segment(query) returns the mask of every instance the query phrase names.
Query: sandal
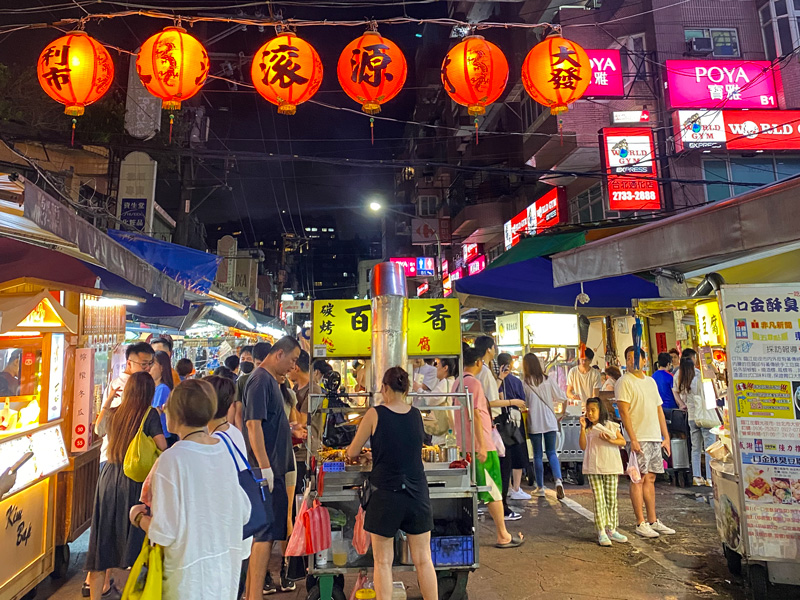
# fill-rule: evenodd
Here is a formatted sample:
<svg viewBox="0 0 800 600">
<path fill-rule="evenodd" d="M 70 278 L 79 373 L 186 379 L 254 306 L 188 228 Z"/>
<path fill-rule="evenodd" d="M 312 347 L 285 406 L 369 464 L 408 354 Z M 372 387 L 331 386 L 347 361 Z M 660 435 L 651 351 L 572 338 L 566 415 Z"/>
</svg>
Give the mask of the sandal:
<svg viewBox="0 0 800 600">
<path fill-rule="evenodd" d="M 81 590 L 81 596 L 84 598 L 89 598 L 90 596 L 90 586 L 85 581 L 82 585 Z"/>
<path fill-rule="evenodd" d="M 524 538 L 519 535 L 513 535 L 510 541 L 506 543 L 502 544 L 497 543 L 494 547 L 502 549 L 511 548 L 516 548 L 520 546 L 524 543 Z"/>
</svg>

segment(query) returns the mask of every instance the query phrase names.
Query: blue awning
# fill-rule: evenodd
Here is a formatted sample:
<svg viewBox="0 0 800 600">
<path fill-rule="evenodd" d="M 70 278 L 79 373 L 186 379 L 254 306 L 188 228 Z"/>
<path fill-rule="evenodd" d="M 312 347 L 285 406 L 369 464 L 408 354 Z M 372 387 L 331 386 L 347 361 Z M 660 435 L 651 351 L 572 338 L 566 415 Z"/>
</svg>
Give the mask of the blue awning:
<svg viewBox="0 0 800 600">
<path fill-rule="evenodd" d="M 532 305 L 528 310 L 547 310 L 558 311 L 565 308 L 574 310 L 576 299 L 582 288 L 577 284 L 556 288 L 553 283 L 552 263 L 548 259 L 538 257 L 513 264 L 486 270 L 478 274 L 455 281 L 455 288 L 463 302 L 463 296 L 475 296 L 486 299 L 492 299 L 502 302 Z M 658 297 L 657 286 L 637 276 L 627 275 L 585 283 L 583 289 L 591 300 L 586 304 L 578 304 L 577 312 L 589 314 L 602 314 L 605 309 L 627 309 L 632 307 L 632 299 Z"/>
<path fill-rule="evenodd" d="M 139 234 L 120 230 L 109 230 L 107 234 L 120 244 L 141 258 L 160 271 L 179 282 L 188 290 L 198 293 L 208 293 L 215 278 L 222 257 L 163 241 Z"/>
</svg>

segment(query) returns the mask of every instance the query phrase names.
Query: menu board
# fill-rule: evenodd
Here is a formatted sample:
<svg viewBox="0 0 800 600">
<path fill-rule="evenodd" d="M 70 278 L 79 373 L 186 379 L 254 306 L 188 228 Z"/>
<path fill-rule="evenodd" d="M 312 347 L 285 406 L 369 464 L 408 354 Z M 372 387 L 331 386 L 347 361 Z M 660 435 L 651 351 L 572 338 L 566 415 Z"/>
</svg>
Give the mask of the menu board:
<svg viewBox="0 0 800 600">
<path fill-rule="evenodd" d="M 800 284 L 726 286 L 722 288 L 721 302 L 728 339 L 730 368 L 729 411 L 734 419 L 738 442 L 738 465 L 745 509 L 746 540 L 750 555 L 755 558 L 800 560 L 800 309 Z"/>
<path fill-rule="evenodd" d="M 0 443 L 0 464 L 5 468 L 12 465 L 27 452 L 33 452 L 34 456 L 19 469 L 15 484 L 10 493 L 17 491 L 33 482 L 46 477 L 67 466 L 69 461 L 60 426 L 54 426 L 39 429 L 29 434 L 14 438 Z"/>
</svg>

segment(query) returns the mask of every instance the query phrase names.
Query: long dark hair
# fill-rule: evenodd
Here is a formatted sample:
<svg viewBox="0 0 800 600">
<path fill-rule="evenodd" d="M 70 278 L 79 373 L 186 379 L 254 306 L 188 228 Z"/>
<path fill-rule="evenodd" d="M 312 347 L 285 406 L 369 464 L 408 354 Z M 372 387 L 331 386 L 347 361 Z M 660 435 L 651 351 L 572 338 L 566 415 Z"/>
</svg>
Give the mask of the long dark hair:
<svg viewBox="0 0 800 600">
<path fill-rule="evenodd" d="M 131 375 L 124 389 L 120 406 L 114 410 L 108 432 L 108 461 L 113 464 L 123 464 L 127 449 L 137 432 L 153 400 L 155 389 L 155 381 L 148 372 L 138 372 Z"/>
<path fill-rule="evenodd" d="M 161 351 L 157 351 L 154 358 L 161 368 L 161 374 L 160 383 L 168 386 L 170 390 L 174 390 L 174 383 L 172 375 L 172 369 L 170 356 L 165 352 Z"/>
<path fill-rule="evenodd" d="M 588 409 L 589 404 L 598 404 L 599 414 L 597 423 L 603 425 L 608 421 L 612 419 L 607 407 L 601 399 L 597 397 L 593 397 L 586 400 L 586 408 Z M 587 419 L 586 422 L 586 428 L 591 429 L 594 424 Z"/>
<path fill-rule="evenodd" d="M 281 392 L 286 405 L 291 407 L 293 399 L 286 379 L 280 385 Z"/>
<path fill-rule="evenodd" d="M 540 386 L 548 377 L 543 370 L 539 359 L 534 353 L 528 353 L 523 358 L 522 364 L 523 370 L 523 376 L 526 383 L 533 386 Z"/>
<path fill-rule="evenodd" d="M 695 364 L 691 357 L 687 356 L 681 358 L 679 367 L 680 371 L 678 378 L 678 388 L 679 392 L 688 392 L 691 390 L 691 386 L 695 376 Z"/>
</svg>

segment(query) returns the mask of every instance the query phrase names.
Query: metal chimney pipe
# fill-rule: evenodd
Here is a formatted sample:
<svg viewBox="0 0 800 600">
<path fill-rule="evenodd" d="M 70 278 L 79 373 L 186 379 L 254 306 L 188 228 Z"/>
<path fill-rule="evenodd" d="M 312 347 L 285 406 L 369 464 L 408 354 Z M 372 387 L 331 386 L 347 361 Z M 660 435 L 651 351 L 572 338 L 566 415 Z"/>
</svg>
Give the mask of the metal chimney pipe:
<svg viewBox="0 0 800 600">
<path fill-rule="evenodd" d="M 371 281 L 372 313 L 372 392 L 377 395 L 380 391 L 382 379 L 387 369 L 397 366 L 406 367 L 408 361 L 407 352 L 407 288 L 404 267 L 400 263 L 384 262 L 373 266 Z"/>
</svg>

